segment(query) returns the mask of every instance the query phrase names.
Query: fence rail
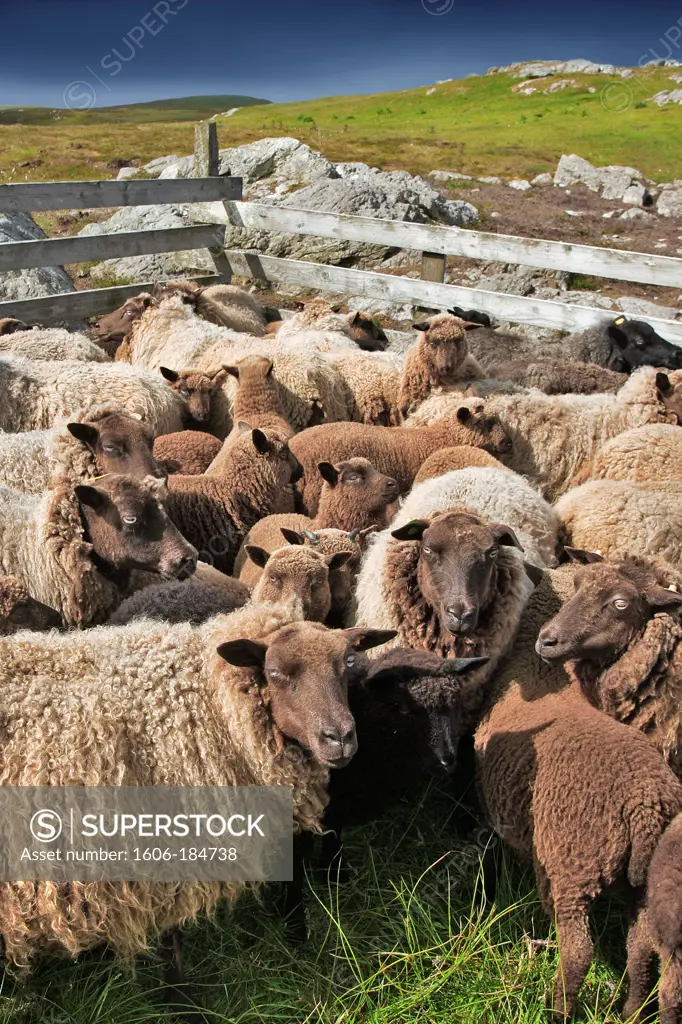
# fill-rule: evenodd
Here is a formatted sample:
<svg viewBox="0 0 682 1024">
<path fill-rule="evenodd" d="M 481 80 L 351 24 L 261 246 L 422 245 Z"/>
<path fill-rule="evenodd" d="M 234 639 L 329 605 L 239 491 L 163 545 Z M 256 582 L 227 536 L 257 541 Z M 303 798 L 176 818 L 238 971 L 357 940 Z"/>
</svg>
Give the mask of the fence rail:
<svg viewBox="0 0 682 1024">
<path fill-rule="evenodd" d="M 75 208 L 127 207 L 146 205 L 236 200 L 241 199 L 241 178 L 209 177 L 205 178 L 67 182 L 0 184 L 0 210 L 6 213 L 37 212 Z"/>
</svg>

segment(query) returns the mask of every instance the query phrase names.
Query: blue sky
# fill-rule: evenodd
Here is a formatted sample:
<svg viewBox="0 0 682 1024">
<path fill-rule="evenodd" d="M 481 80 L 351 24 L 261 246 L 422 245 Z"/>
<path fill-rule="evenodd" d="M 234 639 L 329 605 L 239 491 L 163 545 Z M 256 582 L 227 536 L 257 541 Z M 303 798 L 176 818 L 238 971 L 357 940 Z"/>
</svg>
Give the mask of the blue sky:
<svg viewBox="0 0 682 1024">
<path fill-rule="evenodd" d="M 65 92 L 76 106 L 86 95 L 99 106 L 189 95 L 240 93 L 283 101 L 327 95 L 395 90 L 483 71 L 489 66 L 524 59 L 583 57 L 625 65 L 635 65 L 646 52 L 682 59 L 682 3 L 652 0 L 645 6 L 630 0 L 615 3 L 574 0 L 570 4 L 473 0 L 243 0 L 43 0 L 0 0 L 3 47 L 0 65 L 0 105 L 66 106 Z"/>
</svg>

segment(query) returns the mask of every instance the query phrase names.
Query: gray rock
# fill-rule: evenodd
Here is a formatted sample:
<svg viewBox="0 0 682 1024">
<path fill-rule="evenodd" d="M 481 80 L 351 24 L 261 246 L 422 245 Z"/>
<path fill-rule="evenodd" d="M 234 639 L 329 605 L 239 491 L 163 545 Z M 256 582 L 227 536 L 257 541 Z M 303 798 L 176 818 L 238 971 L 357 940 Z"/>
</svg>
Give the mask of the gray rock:
<svg viewBox="0 0 682 1024">
<path fill-rule="evenodd" d="M 438 181 L 446 181 L 458 179 L 463 180 L 474 180 L 472 176 L 457 172 L 445 170 L 434 170 L 428 173 L 428 177 Z"/>
<path fill-rule="evenodd" d="M 583 184 L 592 191 L 601 193 L 604 199 L 620 199 L 634 182 L 639 181 L 642 177 L 641 171 L 631 167 L 614 165 L 598 168 L 579 156 L 572 154 L 561 157 L 554 176 L 554 185 L 561 187 Z"/>
<path fill-rule="evenodd" d="M 664 90 L 658 93 L 651 98 L 659 107 L 670 104 L 682 104 L 682 89 L 675 90 Z"/>
<path fill-rule="evenodd" d="M 636 183 L 629 186 L 625 191 L 621 199 L 622 202 L 633 206 L 642 206 L 642 205 L 647 194 L 647 190 L 642 184 Z"/>
<path fill-rule="evenodd" d="M 133 178 L 138 172 L 140 168 L 134 167 L 122 167 L 118 172 L 117 176 L 117 180 L 127 180 Z"/>
<path fill-rule="evenodd" d="M 58 266 L 41 268 L 4 271 L 0 273 L 0 301 L 29 299 L 75 291 L 72 280 L 63 268 Z M 0 213 L 0 242 L 16 242 L 41 240 L 47 237 L 30 215 L 24 213 L 10 214 Z"/>
<path fill-rule="evenodd" d="M 631 316 L 659 317 L 663 319 L 668 319 L 672 320 L 682 318 L 682 313 L 678 308 L 662 306 L 644 299 L 631 297 L 621 297 L 616 300 L 618 308 L 623 312 Z"/>
<path fill-rule="evenodd" d="M 245 184 L 257 182 L 265 178 L 274 179 L 278 184 L 284 181 L 294 184 L 310 184 L 321 178 L 337 178 L 338 174 L 335 165 L 305 144 L 292 137 L 268 138 L 238 147 L 220 151 L 220 174 L 238 176 L 244 179 Z"/>
<path fill-rule="evenodd" d="M 182 158 L 176 155 L 167 155 L 155 159 L 144 165 L 144 169 L 150 177 L 158 177 L 163 170 L 167 167 L 178 163 Z"/>
<path fill-rule="evenodd" d="M 530 182 L 524 179 L 512 179 L 507 182 L 508 187 L 520 191 L 525 191 L 530 190 L 531 186 Z"/>
<path fill-rule="evenodd" d="M 187 178 L 194 175 L 194 156 L 187 156 L 179 159 L 175 162 L 167 165 L 163 168 L 158 176 L 163 179 Z"/>
<path fill-rule="evenodd" d="M 682 188 L 664 190 L 659 196 L 656 208 L 658 213 L 667 217 L 682 218 Z"/>
<path fill-rule="evenodd" d="M 618 218 L 620 220 L 628 220 L 643 219 L 649 216 L 643 209 L 638 207 L 639 208 L 632 208 L 620 214 Z"/>
<path fill-rule="evenodd" d="M 551 173 L 545 172 L 537 175 L 531 180 L 531 185 L 553 185 L 553 177 Z"/>
</svg>

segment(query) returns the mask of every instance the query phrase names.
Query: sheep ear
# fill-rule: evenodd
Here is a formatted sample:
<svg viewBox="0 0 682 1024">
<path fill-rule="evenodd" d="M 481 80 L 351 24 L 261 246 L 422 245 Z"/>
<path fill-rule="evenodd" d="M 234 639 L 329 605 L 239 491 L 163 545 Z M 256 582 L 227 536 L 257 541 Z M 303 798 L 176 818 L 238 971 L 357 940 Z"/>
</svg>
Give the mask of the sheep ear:
<svg viewBox="0 0 682 1024">
<path fill-rule="evenodd" d="M 672 389 L 672 385 L 668 376 L 666 373 L 660 371 L 656 373 L 655 382 L 657 390 L 664 396 L 668 395 Z"/>
<path fill-rule="evenodd" d="M 447 313 L 448 313 L 454 316 L 462 318 L 464 313 L 463 308 L 455 306 L 447 309 Z"/>
<path fill-rule="evenodd" d="M 252 438 L 254 446 L 260 455 L 265 455 L 270 449 L 270 443 L 264 432 L 257 428 L 252 430 Z"/>
<path fill-rule="evenodd" d="M 477 398 L 481 397 L 480 392 L 477 386 L 473 383 L 470 383 L 464 393 L 464 396 L 467 397 Z"/>
<path fill-rule="evenodd" d="M 397 630 L 383 630 L 360 627 L 353 627 L 342 631 L 347 638 L 351 646 L 358 651 L 363 651 L 386 643 L 393 639 L 397 636 Z"/>
<path fill-rule="evenodd" d="M 675 590 L 670 589 L 660 586 L 656 586 L 648 589 L 645 593 L 646 600 L 649 606 L 657 610 L 665 610 L 672 611 L 678 609 L 682 603 L 682 595 Z"/>
<path fill-rule="evenodd" d="M 428 331 L 430 325 L 426 320 L 421 322 L 415 323 L 412 324 L 413 329 L 419 332 L 424 332 Z"/>
<path fill-rule="evenodd" d="M 483 328 L 483 324 L 474 322 L 464 321 L 464 328 L 466 332 L 477 329 Z"/>
<path fill-rule="evenodd" d="M 292 545 L 303 545 L 305 542 L 305 538 L 302 533 L 285 527 L 280 527 L 280 531 L 285 540 Z"/>
<path fill-rule="evenodd" d="M 323 479 L 332 487 L 337 485 L 339 478 L 339 473 L 331 463 L 327 462 L 320 462 L 318 465 L 318 470 Z"/>
<path fill-rule="evenodd" d="M 349 551 L 340 551 L 342 552 L 337 552 L 327 557 L 327 564 L 329 571 L 337 570 L 347 563 L 353 556 L 353 552 Z"/>
<path fill-rule="evenodd" d="M 239 435 L 250 433 L 252 429 L 249 423 L 245 421 L 241 420 L 236 424 Z"/>
<path fill-rule="evenodd" d="M 429 528 L 430 524 L 427 520 L 420 520 L 416 519 L 411 521 L 391 532 L 391 536 L 399 540 L 411 540 L 420 541 L 425 531 Z"/>
<path fill-rule="evenodd" d="M 338 303 L 330 304 L 330 308 L 332 312 L 336 313 L 340 312 L 343 305 L 343 303 L 341 302 L 336 302 Z"/>
<path fill-rule="evenodd" d="M 223 364 L 222 369 L 228 374 L 239 380 L 239 370 L 237 366 L 231 365 Z"/>
<path fill-rule="evenodd" d="M 597 563 L 605 561 L 603 557 L 599 552 L 565 546 L 564 551 L 568 555 L 571 562 L 584 565 Z"/>
<path fill-rule="evenodd" d="M 617 345 L 619 349 L 624 350 L 628 345 L 628 339 L 625 333 L 615 324 L 612 324 L 608 326 L 607 332 L 612 341 Z M 625 321 L 619 320 L 617 321 L 621 323 Z"/>
<path fill-rule="evenodd" d="M 489 524 L 497 543 L 503 546 L 511 546 L 523 551 L 523 548 L 514 531 L 506 525 L 493 523 Z"/>
<path fill-rule="evenodd" d="M 350 326 L 353 326 L 358 320 L 360 316 L 360 311 L 356 310 L 352 310 L 346 314 L 346 318 Z"/>
<path fill-rule="evenodd" d="M 268 561 L 270 556 L 269 553 L 262 548 L 256 545 L 247 544 L 245 547 L 245 551 L 249 559 L 256 565 L 261 568 L 264 568 Z"/>
<path fill-rule="evenodd" d="M 67 429 L 72 436 L 90 447 L 94 447 L 99 437 L 98 431 L 96 427 L 88 423 L 80 423 L 76 422 L 67 424 Z"/>
<path fill-rule="evenodd" d="M 96 488 L 89 485 L 77 485 L 74 489 L 74 493 L 81 504 L 89 507 L 96 511 L 101 512 L 109 503 L 109 497 L 103 492 Z"/>
<path fill-rule="evenodd" d="M 317 546 L 320 542 L 320 538 L 318 534 L 312 531 L 308 530 L 302 530 L 304 537 L 308 542 L 312 546 Z"/>
<path fill-rule="evenodd" d="M 539 585 L 543 578 L 543 570 L 528 561 L 524 560 L 524 569 L 527 575 L 535 587 Z"/>
<path fill-rule="evenodd" d="M 176 371 L 160 365 L 159 370 L 161 374 L 168 382 L 173 383 L 177 382 L 179 378 L 179 375 Z"/>
<path fill-rule="evenodd" d="M 268 360 L 269 364 L 268 368 L 265 373 L 265 376 L 272 376 L 273 366 L 274 365 L 272 360 Z"/>
<path fill-rule="evenodd" d="M 239 667 L 253 667 L 263 669 L 267 648 L 265 644 L 248 639 L 237 639 L 222 643 L 216 648 L 218 655 L 231 665 Z"/>
<path fill-rule="evenodd" d="M 224 379 L 228 375 L 228 371 L 225 367 L 221 367 L 212 374 L 211 380 L 215 383 L 217 383 Z"/>
</svg>

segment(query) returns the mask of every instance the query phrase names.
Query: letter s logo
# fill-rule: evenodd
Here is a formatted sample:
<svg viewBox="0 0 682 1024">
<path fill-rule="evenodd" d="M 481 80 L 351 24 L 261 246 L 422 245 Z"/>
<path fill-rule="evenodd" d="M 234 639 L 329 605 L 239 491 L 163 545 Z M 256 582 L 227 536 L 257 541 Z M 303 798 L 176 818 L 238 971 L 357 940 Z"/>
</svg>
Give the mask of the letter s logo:
<svg viewBox="0 0 682 1024">
<path fill-rule="evenodd" d="M 53 842 L 61 834 L 63 825 L 60 816 L 54 811 L 47 809 L 41 809 L 32 816 L 30 823 L 30 830 L 33 836 L 38 842 L 45 843 Z"/>
</svg>

